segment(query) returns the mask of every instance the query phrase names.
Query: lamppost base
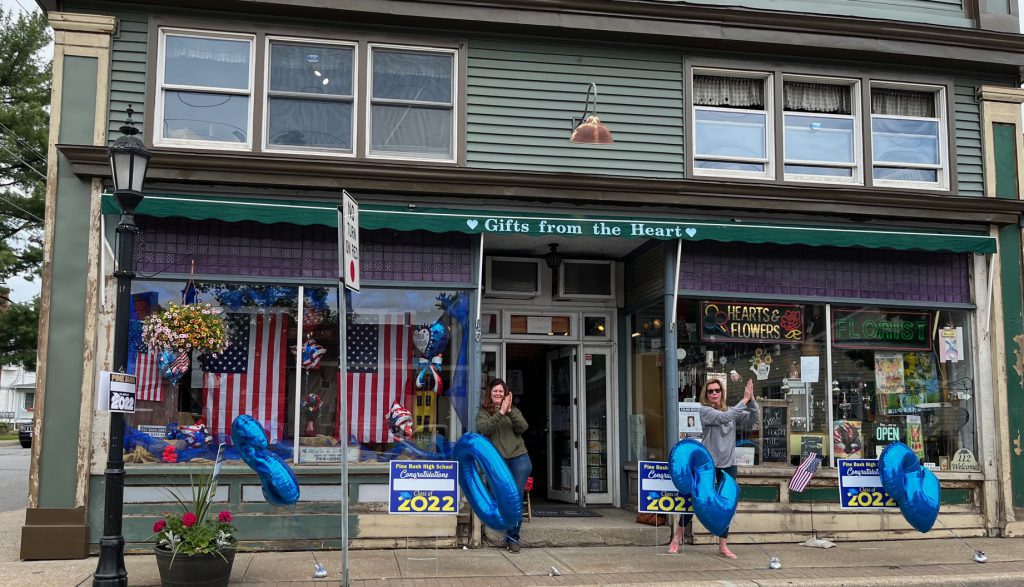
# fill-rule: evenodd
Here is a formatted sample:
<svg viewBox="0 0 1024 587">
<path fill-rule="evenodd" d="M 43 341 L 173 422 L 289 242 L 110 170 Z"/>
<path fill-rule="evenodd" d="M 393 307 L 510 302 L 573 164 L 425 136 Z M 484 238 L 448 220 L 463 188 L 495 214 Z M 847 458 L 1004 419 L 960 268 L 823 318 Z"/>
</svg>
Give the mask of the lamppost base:
<svg viewBox="0 0 1024 587">
<path fill-rule="evenodd" d="M 92 582 L 94 587 L 127 587 L 128 583 L 124 560 L 124 548 L 125 542 L 122 536 L 105 536 L 100 539 L 100 552 L 98 566 Z"/>
</svg>

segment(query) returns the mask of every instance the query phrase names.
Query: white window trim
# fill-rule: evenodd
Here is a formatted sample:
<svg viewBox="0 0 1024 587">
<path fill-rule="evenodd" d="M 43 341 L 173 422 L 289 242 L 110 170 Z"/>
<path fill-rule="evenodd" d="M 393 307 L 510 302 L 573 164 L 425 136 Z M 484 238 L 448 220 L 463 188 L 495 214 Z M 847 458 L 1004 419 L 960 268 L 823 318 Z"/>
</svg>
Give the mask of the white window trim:
<svg viewBox="0 0 1024 587">
<path fill-rule="evenodd" d="M 359 119 L 359 103 L 360 90 L 358 86 L 360 59 L 357 42 L 328 40 L 267 35 L 264 49 L 264 60 L 262 104 L 263 110 L 262 131 L 262 151 L 268 153 L 279 153 L 312 155 L 345 158 L 355 158 L 357 154 L 356 136 Z M 269 137 L 270 70 L 272 57 L 271 42 L 280 42 L 315 46 L 320 45 L 329 45 L 351 47 L 353 51 L 352 92 L 350 102 L 352 106 L 350 136 L 351 149 L 345 150 L 322 147 L 313 147 L 270 145 Z"/>
<path fill-rule="evenodd" d="M 255 35 L 195 29 L 175 28 L 160 28 L 157 58 L 157 72 L 153 138 L 153 146 L 168 146 L 236 151 L 251 151 L 253 146 L 253 113 L 255 66 Z M 166 39 L 167 35 L 203 38 L 216 38 L 248 41 L 250 50 L 249 63 L 248 88 L 244 90 L 168 84 L 164 84 L 166 47 Z M 180 90 L 243 96 L 248 96 L 246 143 L 231 143 L 220 141 L 169 138 L 164 136 L 164 108 L 165 94 L 167 90 L 176 91 Z"/>
<path fill-rule="evenodd" d="M 692 68 L 689 82 L 689 105 L 691 125 L 691 137 L 689 143 L 689 159 L 695 176 L 744 178 L 753 179 L 775 179 L 774 94 L 773 75 L 767 72 L 745 71 L 699 68 Z M 765 142 L 764 146 L 765 158 L 724 157 L 698 155 L 696 144 L 697 110 L 760 113 L 765 114 Z M 765 85 L 764 91 L 765 99 L 764 110 L 752 110 L 736 108 L 724 108 L 696 105 L 693 100 L 694 77 L 698 75 L 760 79 Z M 697 162 L 701 160 L 715 160 L 742 163 L 762 163 L 766 166 L 763 172 L 699 168 Z"/>
<path fill-rule="evenodd" d="M 850 79 L 819 77 L 800 75 L 783 75 L 783 92 L 785 92 L 785 81 L 791 81 L 837 85 L 843 85 L 849 87 L 851 94 L 851 115 L 805 112 L 786 112 L 783 101 L 781 112 L 783 130 L 782 137 L 782 172 L 784 180 L 788 182 L 824 183 L 851 185 L 864 185 L 862 106 L 859 81 Z M 798 116 L 809 116 L 853 120 L 853 163 L 842 163 L 815 161 L 805 161 L 785 158 L 785 118 L 787 114 Z M 789 173 L 785 171 L 785 165 L 810 165 L 821 167 L 852 169 L 851 177 L 838 177 L 809 174 Z"/>
<path fill-rule="evenodd" d="M 874 186 L 948 191 L 950 181 L 950 160 L 948 144 L 948 123 L 949 113 L 946 103 L 946 88 L 942 86 L 871 81 L 871 88 L 888 88 L 930 92 L 934 93 L 936 118 L 869 114 L 868 127 L 873 143 L 873 121 L 876 116 L 883 118 L 929 121 L 937 121 L 938 125 L 937 133 L 939 164 L 932 164 L 880 162 L 874 160 L 874 150 L 872 150 L 872 163 L 870 171 Z M 938 170 L 936 182 L 928 182 L 878 179 L 874 178 L 874 166 L 889 168 L 930 169 Z M 871 113 L 871 106 L 867 105 L 866 111 Z"/>
<path fill-rule="evenodd" d="M 403 45 L 380 43 L 368 43 L 366 60 L 367 76 L 367 82 L 363 97 L 365 101 L 365 111 L 364 154 L 367 159 L 376 159 L 444 163 L 457 163 L 459 148 L 458 138 L 459 118 L 459 84 L 460 74 L 459 53 L 457 49 L 453 49 L 423 46 Z M 384 153 L 375 153 L 371 152 L 372 130 L 372 113 L 373 99 L 372 95 L 373 81 L 373 53 L 375 49 L 399 50 L 403 51 L 443 53 L 452 55 L 453 62 L 452 77 L 451 130 L 451 152 L 448 158 L 420 156 L 414 154 Z"/>
</svg>

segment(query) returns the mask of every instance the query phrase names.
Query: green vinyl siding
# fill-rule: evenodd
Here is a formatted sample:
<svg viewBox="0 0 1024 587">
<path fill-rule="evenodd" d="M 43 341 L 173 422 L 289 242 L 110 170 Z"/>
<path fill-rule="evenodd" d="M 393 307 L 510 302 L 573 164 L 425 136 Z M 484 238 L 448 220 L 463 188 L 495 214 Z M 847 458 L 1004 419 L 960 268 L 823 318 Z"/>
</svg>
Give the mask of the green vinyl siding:
<svg viewBox="0 0 1024 587">
<path fill-rule="evenodd" d="M 688 4 L 730 7 L 737 7 L 756 10 L 800 12 L 831 16 L 844 16 L 868 19 L 878 19 L 947 26 L 972 27 L 974 23 L 966 16 L 962 0 L 710 0 L 689 0 Z"/>
<path fill-rule="evenodd" d="M 471 39 L 468 48 L 466 159 L 468 167 L 500 169 L 675 178 L 683 177 L 683 123 L 681 55 L 672 52 L 656 53 L 623 48 L 576 45 L 570 46 L 511 40 Z M 597 147 L 570 143 L 571 118 L 582 115 L 588 86 L 591 81 L 598 84 L 598 115 L 614 135 L 615 144 Z"/>
<path fill-rule="evenodd" d="M 108 140 L 113 141 L 120 135 L 119 127 L 125 122 L 127 106 L 131 105 L 135 112 L 136 127 L 145 133 L 144 124 L 146 111 L 148 27 L 148 20 L 146 14 L 130 13 L 114 13 L 118 20 L 118 29 L 113 41 L 111 67 L 110 92 L 110 112 L 108 120 Z"/>
<path fill-rule="evenodd" d="M 955 139 L 956 151 L 957 184 L 955 188 L 962 196 L 982 196 L 984 192 L 984 182 L 980 111 L 980 107 L 976 97 L 976 88 L 985 82 L 970 80 L 957 80 L 954 87 L 954 110 L 949 127 Z"/>
</svg>

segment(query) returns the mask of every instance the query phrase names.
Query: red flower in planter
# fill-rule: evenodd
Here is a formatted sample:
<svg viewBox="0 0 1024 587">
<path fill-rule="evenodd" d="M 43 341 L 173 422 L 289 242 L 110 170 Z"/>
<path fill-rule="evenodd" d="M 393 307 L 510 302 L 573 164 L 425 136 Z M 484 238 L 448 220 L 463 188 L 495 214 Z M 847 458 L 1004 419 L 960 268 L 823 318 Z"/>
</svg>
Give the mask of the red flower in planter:
<svg viewBox="0 0 1024 587">
<path fill-rule="evenodd" d="M 191 512 L 186 512 L 182 517 L 182 523 L 186 528 L 190 528 L 196 524 L 198 520 L 197 516 Z"/>
<path fill-rule="evenodd" d="M 219 513 L 218 518 L 219 521 L 225 523 L 229 523 L 233 520 L 231 514 L 227 511 L 223 511 Z"/>
<path fill-rule="evenodd" d="M 164 520 L 159 520 L 154 523 L 153 530 L 154 533 L 158 533 L 163 530 L 167 526 L 167 522 Z"/>
</svg>

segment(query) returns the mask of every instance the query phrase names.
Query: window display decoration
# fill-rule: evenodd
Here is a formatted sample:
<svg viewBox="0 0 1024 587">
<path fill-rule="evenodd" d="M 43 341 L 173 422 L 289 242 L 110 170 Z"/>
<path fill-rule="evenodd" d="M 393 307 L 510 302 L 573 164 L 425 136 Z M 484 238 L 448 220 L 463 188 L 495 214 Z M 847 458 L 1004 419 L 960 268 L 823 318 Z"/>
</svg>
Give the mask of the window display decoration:
<svg viewBox="0 0 1024 587">
<path fill-rule="evenodd" d="M 205 425 L 205 420 L 200 417 L 196 424 L 181 426 L 177 423 L 171 423 L 167 425 L 166 439 L 171 440 L 184 440 L 186 448 L 193 449 L 202 449 L 213 445 L 214 439 Z"/>
<path fill-rule="evenodd" d="M 204 303 L 184 304 L 170 303 L 166 309 L 148 316 L 142 323 L 142 340 L 150 350 L 158 352 L 158 366 L 162 375 L 176 385 L 182 376 L 189 371 L 189 352 L 216 354 L 222 352 L 228 345 L 228 333 L 220 309 Z"/>
<path fill-rule="evenodd" d="M 317 435 L 316 426 L 316 422 L 320 412 L 323 403 L 319 395 L 314 393 L 308 393 L 302 401 L 301 407 L 302 413 L 305 419 L 305 428 L 301 436 L 312 437 Z"/>
<path fill-rule="evenodd" d="M 280 456 L 268 450 L 267 435 L 262 425 L 249 415 L 240 415 L 231 423 L 231 439 L 242 460 L 258 475 L 261 481 L 263 494 L 267 502 L 275 506 L 288 506 L 297 502 L 300 494 L 298 482 L 292 470 Z"/>
<path fill-rule="evenodd" d="M 715 486 L 716 472 L 713 460 L 709 452 L 699 441 L 687 438 L 680 441 L 672 448 L 669 457 L 669 468 L 673 483 L 682 497 L 692 497 L 693 511 L 702 524 L 714 535 L 721 536 L 728 528 L 737 508 L 739 497 L 739 486 L 730 475 L 723 475 L 719 484 Z"/>
<path fill-rule="evenodd" d="M 708 341 L 763 343 L 786 342 L 802 342 L 804 338 L 804 306 L 794 305 L 707 301 L 701 301 L 700 305 L 701 325 L 700 334 L 701 340 Z"/>
<path fill-rule="evenodd" d="M 302 369 L 308 372 L 319 368 L 321 360 L 326 353 L 326 349 L 320 345 L 312 337 L 308 337 L 303 347 L 302 352 Z"/>
<path fill-rule="evenodd" d="M 901 442 L 895 442 L 886 446 L 879 458 L 879 473 L 884 489 L 897 503 L 906 521 L 919 532 L 926 533 L 931 529 L 939 514 L 940 498 L 940 485 L 935 475 L 921 464 L 917 454 Z"/>
<path fill-rule="evenodd" d="M 413 433 L 413 418 L 411 412 L 395 400 L 392 404 L 387 414 L 387 423 L 391 433 L 397 437 L 408 439 L 412 437 Z"/>
</svg>

